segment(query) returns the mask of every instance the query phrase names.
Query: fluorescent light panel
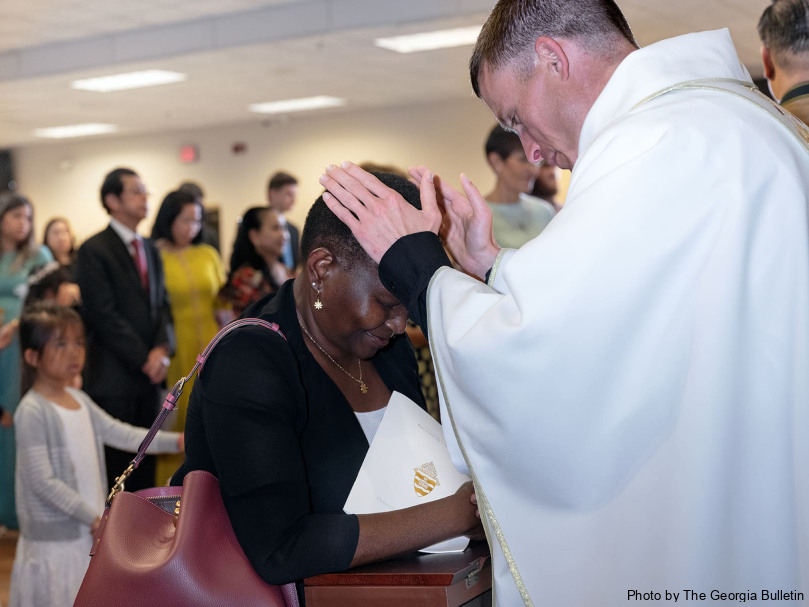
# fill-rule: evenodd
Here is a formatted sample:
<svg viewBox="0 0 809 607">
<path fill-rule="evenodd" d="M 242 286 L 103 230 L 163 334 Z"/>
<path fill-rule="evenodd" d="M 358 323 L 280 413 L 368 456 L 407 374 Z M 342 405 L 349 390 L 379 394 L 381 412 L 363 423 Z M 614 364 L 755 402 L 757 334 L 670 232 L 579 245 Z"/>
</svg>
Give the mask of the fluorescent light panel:
<svg viewBox="0 0 809 607">
<path fill-rule="evenodd" d="M 474 44 L 483 26 L 477 26 L 459 28 L 392 37 L 375 39 L 374 44 L 379 47 L 401 53 L 408 53 L 454 47 Z"/>
<path fill-rule="evenodd" d="M 91 123 L 81 124 L 35 129 L 34 134 L 38 137 L 58 139 L 102 134 L 116 132 L 119 128 L 114 124 Z"/>
<path fill-rule="evenodd" d="M 252 112 L 272 114 L 273 113 L 284 113 L 310 110 L 342 106 L 346 103 L 345 99 L 327 96 L 316 96 L 306 98 L 292 99 L 261 103 L 250 104 L 248 109 Z"/>
<path fill-rule="evenodd" d="M 99 92 L 110 92 L 179 82 L 187 80 L 187 74 L 162 70 L 146 70 L 95 78 L 71 81 L 71 88 Z"/>
</svg>

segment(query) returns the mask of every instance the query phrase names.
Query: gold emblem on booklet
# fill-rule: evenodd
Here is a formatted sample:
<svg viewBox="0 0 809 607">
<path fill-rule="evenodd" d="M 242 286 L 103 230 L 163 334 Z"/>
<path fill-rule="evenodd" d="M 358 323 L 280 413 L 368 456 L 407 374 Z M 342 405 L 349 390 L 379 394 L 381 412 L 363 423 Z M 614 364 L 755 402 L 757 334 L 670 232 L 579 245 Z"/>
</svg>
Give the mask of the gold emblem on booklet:
<svg viewBox="0 0 809 607">
<path fill-rule="evenodd" d="M 423 497 L 427 495 L 439 484 L 437 471 L 432 461 L 422 465 L 418 468 L 414 468 L 414 490 L 418 496 Z"/>
</svg>

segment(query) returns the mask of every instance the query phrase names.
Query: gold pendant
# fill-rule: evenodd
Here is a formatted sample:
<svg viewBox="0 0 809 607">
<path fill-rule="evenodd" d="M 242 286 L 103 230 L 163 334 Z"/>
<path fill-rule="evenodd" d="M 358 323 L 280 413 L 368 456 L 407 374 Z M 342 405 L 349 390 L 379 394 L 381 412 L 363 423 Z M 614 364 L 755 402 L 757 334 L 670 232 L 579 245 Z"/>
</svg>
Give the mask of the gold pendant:
<svg viewBox="0 0 809 607">
<path fill-rule="evenodd" d="M 367 385 L 363 382 L 360 382 L 360 387 L 362 394 L 366 394 L 368 393 L 368 389 Z"/>
</svg>

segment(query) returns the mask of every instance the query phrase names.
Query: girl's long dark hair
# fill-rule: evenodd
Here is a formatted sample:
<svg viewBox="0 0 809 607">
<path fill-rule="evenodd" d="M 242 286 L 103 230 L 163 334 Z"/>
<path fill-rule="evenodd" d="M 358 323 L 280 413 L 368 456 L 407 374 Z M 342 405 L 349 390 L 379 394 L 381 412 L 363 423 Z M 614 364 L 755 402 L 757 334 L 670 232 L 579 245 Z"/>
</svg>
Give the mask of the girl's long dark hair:
<svg viewBox="0 0 809 607">
<path fill-rule="evenodd" d="M 70 327 L 76 327 L 83 335 L 84 329 L 81 318 L 77 312 L 71 308 L 57 305 L 51 302 L 38 302 L 23 310 L 20 320 L 19 331 L 19 340 L 21 351 L 22 368 L 21 385 L 21 393 L 25 394 L 33 385 L 36 379 L 36 368 L 26 363 L 24 353 L 29 349 L 36 351 L 41 357 L 44 351 L 45 346 L 54 336 Z"/>
</svg>

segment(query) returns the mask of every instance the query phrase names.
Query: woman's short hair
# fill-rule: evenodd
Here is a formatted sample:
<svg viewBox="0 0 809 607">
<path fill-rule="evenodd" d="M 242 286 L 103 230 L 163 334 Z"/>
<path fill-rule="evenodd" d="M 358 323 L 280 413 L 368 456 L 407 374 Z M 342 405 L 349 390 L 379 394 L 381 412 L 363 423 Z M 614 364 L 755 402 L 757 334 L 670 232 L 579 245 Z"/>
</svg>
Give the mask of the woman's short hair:
<svg viewBox="0 0 809 607">
<path fill-rule="evenodd" d="M 313 250 L 322 247 L 331 251 L 348 269 L 357 263 L 370 262 L 370 259 L 347 226 L 331 211 L 320 196 L 311 207 L 305 222 L 301 239 L 301 251 L 302 259 L 306 259 Z M 384 184 L 401 194 L 406 201 L 417 209 L 421 209 L 420 195 L 418 187 L 403 177 L 394 174 L 376 172 L 372 174 Z"/>
<path fill-rule="evenodd" d="M 406 179 L 407 175 L 405 171 L 396 166 L 388 164 L 382 164 L 371 161 L 367 161 L 358 165 L 359 167 L 368 172 L 375 173 L 379 173 L 379 172 L 397 175 Z"/>
<path fill-rule="evenodd" d="M 189 192 L 181 190 L 176 190 L 167 194 L 163 201 L 159 210 L 152 229 L 151 236 L 152 240 L 166 239 L 174 243 L 174 239 L 172 235 L 172 224 L 182 211 L 183 207 L 189 204 L 194 204 L 199 206 L 201 213 L 204 214 L 204 209 L 199 199 Z M 203 241 L 203 230 L 201 228 L 190 244 L 197 244 Z"/>
</svg>

